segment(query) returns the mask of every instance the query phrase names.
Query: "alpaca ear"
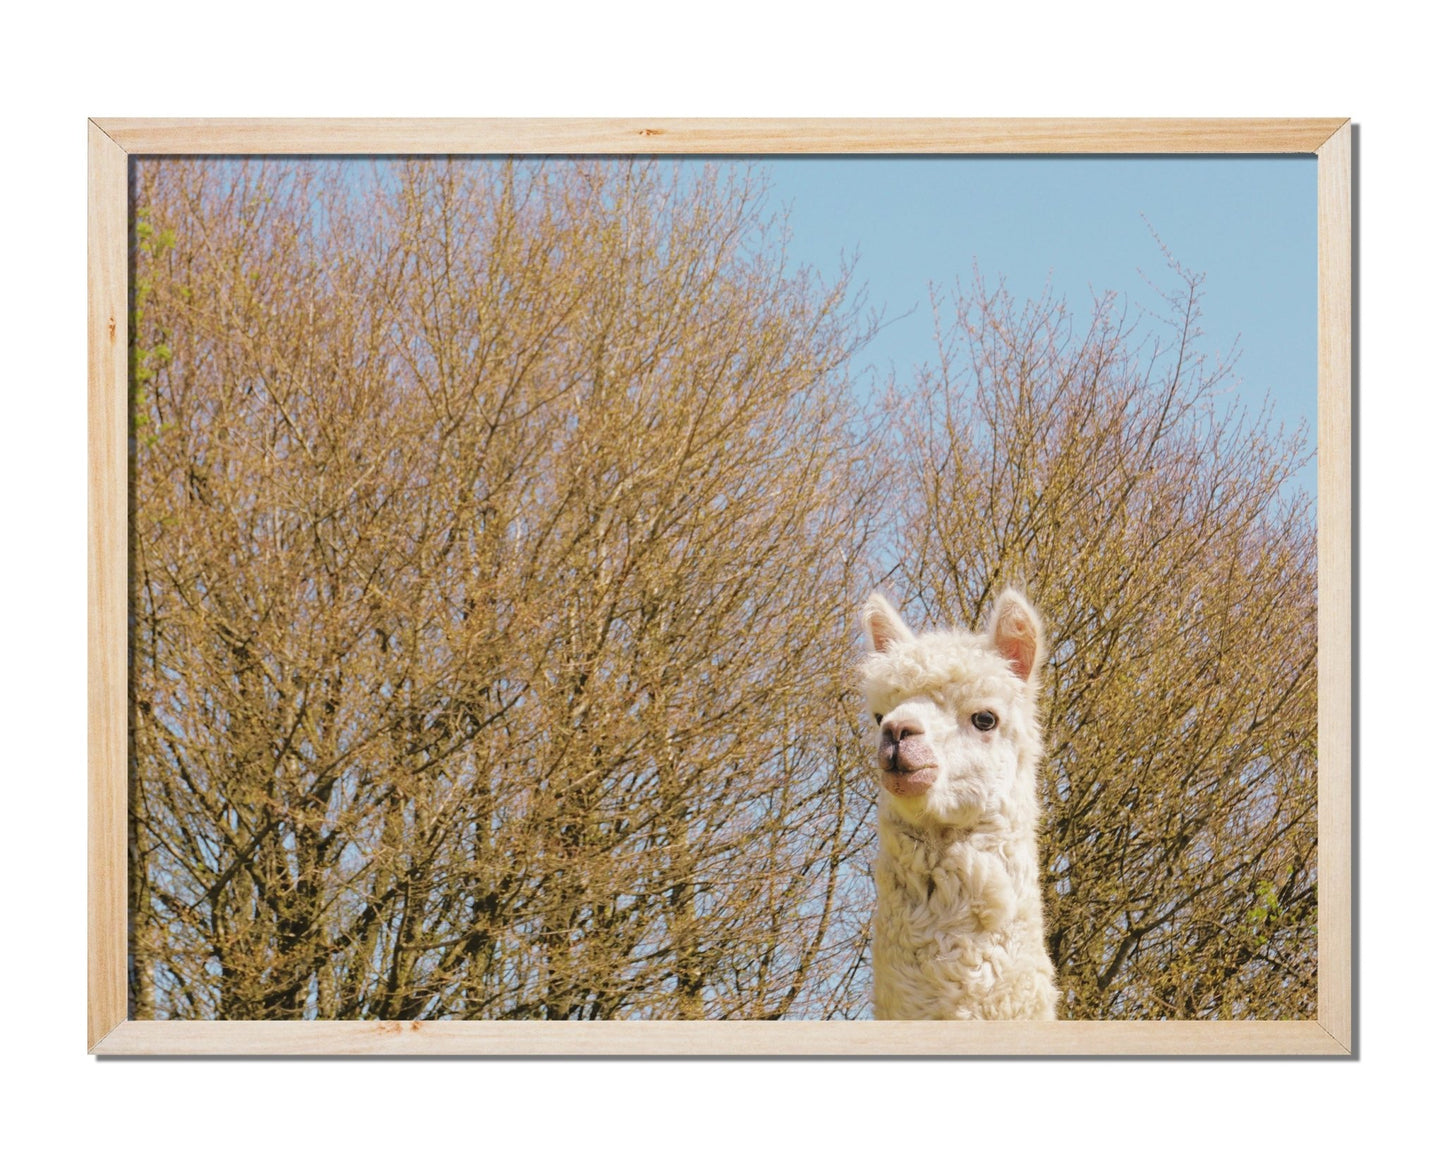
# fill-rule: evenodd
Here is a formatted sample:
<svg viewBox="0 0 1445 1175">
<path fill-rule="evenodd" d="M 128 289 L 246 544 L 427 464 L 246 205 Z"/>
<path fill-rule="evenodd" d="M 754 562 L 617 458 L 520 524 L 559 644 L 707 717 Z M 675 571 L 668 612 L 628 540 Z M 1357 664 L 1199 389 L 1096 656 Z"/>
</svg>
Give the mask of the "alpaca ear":
<svg viewBox="0 0 1445 1175">
<path fill-rule="evenodd" d="M 885 652 L 895 644 L 913 639 L 913 633 L 898 613 L 881 594 L 873 593 L 866 602 L 863 611 L 863 626 L 873 652 Z"/>
<path fill-rule="evenodd" d="M 1008 663 L 1013 673 L 1025 682 L 1031 681 L 1042 651 L 1043 642 L 1041 621 L 1027 599 L 1020 592 L 1010 589 L 1002 593 L 995 606 L 989 625 L 990 638 L 995 647 Z"/>
</svg>

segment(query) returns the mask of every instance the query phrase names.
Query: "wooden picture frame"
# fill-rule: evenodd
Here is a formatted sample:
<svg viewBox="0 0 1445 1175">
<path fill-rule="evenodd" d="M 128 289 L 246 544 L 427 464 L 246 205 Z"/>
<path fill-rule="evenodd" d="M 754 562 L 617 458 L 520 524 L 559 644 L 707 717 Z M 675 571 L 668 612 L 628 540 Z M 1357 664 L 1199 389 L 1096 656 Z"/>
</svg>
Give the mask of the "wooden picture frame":
<svg viewBox="0 0 1445 1175">
<path fill-rule="evenodd" d="M 191 120 L 95 118 L 88 123 L 89 599 L 88 1050 L 99 1055 L 216 1054 L 880 1054 L 1234 1054 L 1351 1055 L 1354 1046 L 1352 808 L 1352 148 L 1350 123 L 1345 119 L 1035 120 Z M 1318 160 L 1318 284 L 1319 926 L 1317 1021 L 1128 1022 L 609 1022 L 141 1021 L 127 1018 L 126 978 L 128 161 L 132 154 L 429 154 L 499 154 L 1313 154 Z"/>
</svg>

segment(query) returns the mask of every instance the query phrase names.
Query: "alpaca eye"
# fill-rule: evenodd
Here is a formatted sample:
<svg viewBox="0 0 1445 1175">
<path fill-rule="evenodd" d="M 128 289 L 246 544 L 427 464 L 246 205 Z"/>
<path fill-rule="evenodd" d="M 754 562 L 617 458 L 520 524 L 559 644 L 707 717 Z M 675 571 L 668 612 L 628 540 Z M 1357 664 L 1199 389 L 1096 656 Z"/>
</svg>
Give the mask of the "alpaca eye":
<svg viewBox="0 0 1445 1175">
<path fill-rule="evenodd" d="M 881 726 L 882 718 L 882 713 L 875 713 L 873 716 L 875 720 L 875 723 Z"/>
<path fill-rule="evenodd" d="M 974 727 L 981 731 L 990 731 L 997 725 L 997 717 L 992 711 L 982 711 L 973 714 L 971 720 Z"/>
</svg>

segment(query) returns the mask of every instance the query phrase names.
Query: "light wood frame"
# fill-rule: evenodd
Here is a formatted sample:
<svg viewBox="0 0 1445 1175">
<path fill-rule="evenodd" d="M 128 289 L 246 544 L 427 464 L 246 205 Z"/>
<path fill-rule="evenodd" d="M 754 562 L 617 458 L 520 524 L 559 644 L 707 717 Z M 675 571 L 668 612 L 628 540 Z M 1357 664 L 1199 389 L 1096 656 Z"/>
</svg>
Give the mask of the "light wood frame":
<svg viewBox="0 0 1445 1175">
<path fill-rule="evenodd" d="M 88 1049 L 95 1054 L 612 1054 L 768 1055 L 1041 1054 L 1352 1055 L 1354 1044 L 1352 530 L 1352 140 L 1346 119 L 888 120 L 196 120 L 95 118 L 89 122 L 88 233 L 89 480 L 88 595 L 89 804 L 88 809 Z M 127 1019 L 127 484 L 128 160 L 132 154 L 605 154 L 856 153 L 880 154 L 1314 154 L 1318 160 L 1318 218 L 1319 984 L 1317 1021 L 988 1023 L 812 1022 L 170 1022 Z"/>
</svg>

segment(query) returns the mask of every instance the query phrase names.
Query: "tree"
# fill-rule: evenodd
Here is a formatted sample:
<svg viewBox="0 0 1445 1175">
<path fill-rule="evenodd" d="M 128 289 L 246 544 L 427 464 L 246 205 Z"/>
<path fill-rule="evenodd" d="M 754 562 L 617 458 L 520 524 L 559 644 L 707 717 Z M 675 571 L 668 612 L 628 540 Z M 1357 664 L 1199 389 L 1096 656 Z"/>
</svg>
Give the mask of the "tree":
<svg viewBox="0 0 1445 1175">
<path fill-rule="evenodd" d="M 857 1014 L 866 906 L 855 707 L 849 694 L 853 611 L 864 587 L 874 482 L 850 400 L 846 363 L 869 329 L 845 288 L 786 272 L 748 176 L 714 170 L 684 174 L 652 163 L 396 161 L 362 177 L 353 164 L 148 160 L 137 167 L 133 392 L 136 396 L 133 631 L 132 999 L 138 1017 L 737 1017 Z"/>
<path fill-rule="evenodd" d="M 1077 1018 L 1303 1017 L 1313 1015 L 1316 987 L 1316 644 L 1314 516 L 1308 498 L 1290 487 L 1305 458 L 1302 439 L 1273 429 L 1266 413 L 1247 415 L 1228 391 L 1231 356 L 1214 366 L 1199 351 L 1201 281 L 1176 265 L 1182 288 L 1157 332 L 1127 322 L 1109 297 L 1078 325 L 1061 302 L 1016 303 L 1003 287 L 959 292 L 945 327 L 939 367 L 894 396 L 904 442 L 894 446 L 905 484 L 899 584 L 933 618 L 975 625 L 1003 586 L 1024 585 L 1047 619 L 1053 647 L 1042 697 L 1046 718 L 1042 835 L 1053 954 L 1063 995 L 1060 1014 Z"/>
</svg>

